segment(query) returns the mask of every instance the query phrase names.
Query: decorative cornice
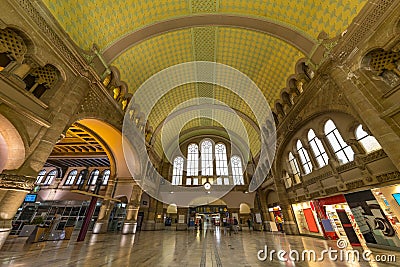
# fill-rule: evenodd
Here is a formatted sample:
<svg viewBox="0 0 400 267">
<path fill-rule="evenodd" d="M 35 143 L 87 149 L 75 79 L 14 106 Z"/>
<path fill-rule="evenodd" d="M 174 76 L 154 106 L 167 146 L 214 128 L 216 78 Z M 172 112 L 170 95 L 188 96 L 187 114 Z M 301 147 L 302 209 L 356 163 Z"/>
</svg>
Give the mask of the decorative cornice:
<svg viewBox="0 0 400 267">
<path fill-rule="evenodd" d="M 325 189 L 326 196 L 327 195 L 331 195 L 335 194 L 339 192 L 339 190 L 336 186 L 334 187 L 333 187 Z"/>
<path fill-rule="evenodd" d="M 365 185 L 363 181 L 364 180 L 357 180 L 355 181 L 351 181 L 353 182 L 346 183 L 347 190 L 352 190 L 354 189 L 363 187 Z"/>
<path fill-rule="evenodd" d="M 398 171 L 394 172 L 383 174 L 375 177 L 380 183 L 382 183 L 395 180 L 400 180 L 400 172 Z"/>
<path fill-rule="evenodd" d="M 80 106 L 81 106 L 77 113 L 78 115 L 83 114 L 97 115 L 102 118 L 108 119 L 111 121 L 116 120 L 121 122 L 124 115 L 122 110 L 118 107 L 115 101 L 109 99 L 108 95 L 105 95 L 102 90 L 98 90 L 91 88 L 86 96 L 83 100 Z"/>
<path fill-rule="evenodd" d="M 307 186 L 310 185 L 317 183 L 319 181 L 321 181 L 332 176 L 333 176 L 333 175 L 332 171 L 328 171 L 320 175 L 313 177 L 312 178 L 307 180 L 303 182 L 303 185 Z"/>
<path fill-rule="evenodd" d="M 349 170 L 352 169 L 356 168 L 357 166 L 355 161 L 351 161 L 351 162 L 344 164 L 336 168 L 336 170 L 339 172 L 337 173 L 341 173 Z"/>
<path fill-rule="evenodd" d="M 384 158 L 388 157 L 387 156 L 383 149 L 381 149 L 374 152 L 368 154 L 362 157 L 362 160 L 364 164 L 368 163 Z"/>
<path fill-rule="evenodd" d="M 0 176 L 0 188 L 11 189 L 27 190 L 31 190 L 34 186 L 35 180 L 37 180 L 33 177 L 30 177 L 26 176 L 9 174 L 1 173 Z"/>
</svg>

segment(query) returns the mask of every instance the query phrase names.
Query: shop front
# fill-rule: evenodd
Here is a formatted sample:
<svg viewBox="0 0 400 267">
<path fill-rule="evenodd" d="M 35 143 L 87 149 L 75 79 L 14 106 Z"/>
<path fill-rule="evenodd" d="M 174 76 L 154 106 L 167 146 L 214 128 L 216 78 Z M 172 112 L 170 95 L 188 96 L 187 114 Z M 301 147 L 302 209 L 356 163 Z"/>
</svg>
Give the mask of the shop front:
<svg viewBox="0 0 400 267">
<path fill-rule="evenodd" d="M 344 195 L 338 195 L 329 197 L 318 199 L 314 201 L 315 205 L 315 208 L 324 232 L 324 236 L 329 239 L 343 239 L 353 246 L 359 246 L 364 242 L 363 237 L 349 206 L 346 201 Z"/>
<path fill-rule="evenodd" d="M 344 195 L 365 241 L 367 246 L 372 245 L 387 247 L 400 247 L 400 240 L 398 237 L 398 219 L 399 209 L 396 199 L 398 191 L 396 187 L 387 187 L 376 189 L 363 191 L 346 194 Z"/>
<path fill-rule="evenodd" d="M 389 186 L 380 188 L 372 189 L 372 191 L 382 210 L 388 220 L 395 231 L 398 237 L 400 237 L 400 184 L 398 185 Z"/>
<path fill-rule="evenodd" d="M 315 209 L 315 205 L 313 201 L 307 201 L 300 203 L 292 204 L 293 211 L 296 219 L 297 225 L 299 229 L 300 234 L 316 236 L 323 237 L 324 235 Z"/>
</svg>

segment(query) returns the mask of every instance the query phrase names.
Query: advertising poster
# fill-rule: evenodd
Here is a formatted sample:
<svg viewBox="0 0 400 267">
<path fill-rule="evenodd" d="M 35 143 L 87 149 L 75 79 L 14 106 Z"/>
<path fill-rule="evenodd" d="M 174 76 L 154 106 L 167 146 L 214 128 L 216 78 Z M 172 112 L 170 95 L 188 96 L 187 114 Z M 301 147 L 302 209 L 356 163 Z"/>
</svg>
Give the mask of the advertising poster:
<svg viewBox="0 0 400 267">
<path fill-rule="evenodd" d="M 351 193 L 345 195 L 347 202 L 362 233 L 367 243 L 383 245 L 387 246 L 400 247 L 400 241 L 395 232 L 395 231 L 385 215 L 379 204 L 370 190 L 366 190 L 359 192 Z"/>
</svg>

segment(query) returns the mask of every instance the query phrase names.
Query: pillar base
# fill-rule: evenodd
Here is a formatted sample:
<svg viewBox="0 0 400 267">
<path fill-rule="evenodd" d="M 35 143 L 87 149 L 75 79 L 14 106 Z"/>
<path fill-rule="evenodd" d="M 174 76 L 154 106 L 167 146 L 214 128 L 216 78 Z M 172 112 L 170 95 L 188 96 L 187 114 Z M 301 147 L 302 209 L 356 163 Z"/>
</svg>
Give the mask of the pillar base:
<svg viewBox="0 0 400 267">
<path fill-rule="evenodd" d="M 108 222 L 102 221 L 97 221 L 94 225 L 92 233 L 95 234 L 97 234 L 106 233 L 108 228 Z"/>
<path fill-rule="evenodd" d="M 0 249 L 1 249 L 7 238 L 10 233 L 11 229 L 7 228 L 4 228 L 0 229 Z"/>
<path fill-rule="evenodd" d="M 154 231 L 155 229 L 155 221 L 148 221 L 144 222 L 144 224 L 142 230 L 147 231 Z"/>
<path fill-rule="evenodd" d="M 186 231 L 188 227 L 187 228 L 187 224 L 183 223 L 177 223 L 176 226 L 176 230 L 179 231 Z"/>
<path fill-rule="evenodd" d="M 284 231 L 287 234 L 294 235 L 298 235 L 300 234 L 298 230 L 298 228 L 296 222 L 292 221 L 284 221 L 284 227 L 283 225 Z"/>
<path fill-rule="evenodd" d="M 134 234 L 136 233 L 137 223 L 138 222 L 125 222 L 123 225 L 122 230 L 122 234 Z"/>
<path fill-rule="evenodd" d="M 165 224 L 160 222 L 156 222 L 155 225 L 155 230 L 165 230 Z"/>
<path fill-rule="evenodd" d="M 263 229 L 263 225 L 259 223 L 253 223 L 253 230 L 258 231 L 262 231 Z"/>
</svg>

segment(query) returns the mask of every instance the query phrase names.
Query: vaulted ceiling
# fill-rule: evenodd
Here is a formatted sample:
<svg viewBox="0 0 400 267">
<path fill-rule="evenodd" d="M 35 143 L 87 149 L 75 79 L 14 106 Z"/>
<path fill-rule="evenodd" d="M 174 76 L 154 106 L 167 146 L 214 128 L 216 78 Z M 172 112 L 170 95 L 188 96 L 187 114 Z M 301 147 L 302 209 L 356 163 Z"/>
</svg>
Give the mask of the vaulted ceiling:
<svg viewBox="0 0 400 267">
<path fill-rule="evenodd" d="M 261 90 L 271 107 L 286 84 L 289 77 L 295 73 L 295 65 L 301 58 L 317 67 L 315 55 L 320 43 L 317 36 L 323 31 L 333 38 L 344 32 L 366 3 L 366 0 L 340 0 L 336 1 L 314 0 L 289 1 L 285 0 L 115 0 L 76 0 L 62 1 L 42 0 L 49 11 L 75 43 L 84 50 L 90 50 L 93 44 L 97 44 L 107 63 L 120 69 L 121 79 L 128 84 L 129 90 L 132 94 L 151 76 L 162 70 L 180 63 L 195 61 L 208 61 L 226 64 L 246 74 Z M 253 155 L 259 150 L 259 132 L 254 126 L 255 119 L 250 107 L 238 96 L 227 89 L 216 85 L 201 83 L 192 83 L 177 87 L 161 98 L 151 113 L 148 122 L 156 130 L 174 108 L 189 99 L 200 97 L 209 97 L 224 102 L 233 109 L 241 113 L 250 141 Z M 184 130 L 197 129 L 201 127 L 220 127 L 219 123 L 208 119 L 196 119 L 185 125 Z M 155 149 L 161 152 L 160 138 L 155 135 Z"/>
</svg>

